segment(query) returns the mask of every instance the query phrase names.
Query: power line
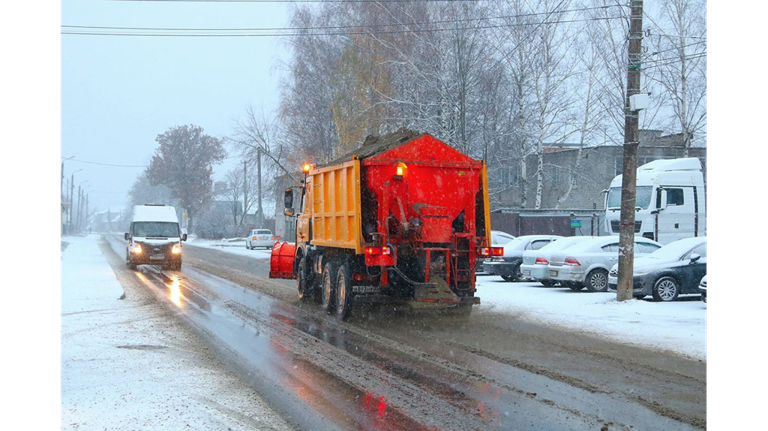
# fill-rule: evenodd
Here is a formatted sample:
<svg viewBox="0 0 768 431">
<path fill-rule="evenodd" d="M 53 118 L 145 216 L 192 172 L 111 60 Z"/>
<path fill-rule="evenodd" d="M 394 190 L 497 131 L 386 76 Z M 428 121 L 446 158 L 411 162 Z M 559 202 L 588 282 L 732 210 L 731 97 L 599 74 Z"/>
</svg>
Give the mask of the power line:
<svg viewBox="0 0 768 431">
<path fill-rule="evenodd" d="M 127 165 L 113 164 L 96 162 L 80 160 L 78 159 L 69 159 L 69 161 L 74 162 L 78 162 L 82 163 L 95 165 L 115 167 L 136 168 L 146 168 L 149 166 L 143 165 Z"/>
<path fill-rule="evenodd" d="M 512 24 L 507 23 L 459 28 L 454 27 L 438 28 L 425 28 L 415 29 L 409 26 L 422 25 L 424 23 L 401 23 L 385 24 L 296 27 L 233 28 L 182 28 L 160 27 L 128 27 L 104 26 L 61 25 L 62 29 L 71 29 L 62 31 L 63 35 L 85 35 L 169 37 L 281 37 L 304 36 L 321 36 L 363 34 L 373 33 L 378 34 L 430 32 L 462 30 L 476 30 L 533 25 L 554 24 L 587 21 L 599 21 L 613 19 L 608 17 L 602 17 L 546 22 L 536 22 Z M 521 14 L 510 16 L 471 18 L 433 21 L 425 24 L 429 26 L 437 25 L 527 18 L 542 15 L 549 17 L 554 11 Z M 621 5 L 605 5 L 602 6 L 579 8 L 556 11 L 560 14 L 598 10 L 604 10 L 609 8 L 622 7 Z M 372 31 L 370 29 L 387 28 L 391 27 L 408 27 L 402 30 Z M 325 30 L 362 29 L 357 31 L 347 32 L 325 32 Z M 121 30 L 126 32 L 115 32 L 111 30 Z"/>
</svg>

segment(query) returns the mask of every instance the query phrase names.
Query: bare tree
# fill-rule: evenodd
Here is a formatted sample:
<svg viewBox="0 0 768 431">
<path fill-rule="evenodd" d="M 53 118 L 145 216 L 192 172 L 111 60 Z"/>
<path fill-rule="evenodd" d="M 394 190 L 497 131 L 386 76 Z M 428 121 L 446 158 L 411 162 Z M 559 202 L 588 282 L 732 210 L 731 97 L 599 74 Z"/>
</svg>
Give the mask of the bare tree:
<svg viewBox="0 0 768 431">
<path fill-rule="evenodd" d="M 160 184 L 155 186 L 151 185 L 145 171 L 136 176 L 136 179 L 128 193 L 130 204 L 131 206 L 149 203 L 154 203 L 170 205 L 175 205 L 175 199 L 173 198 L 171 189 L 165 185 Z"/>
<path fill-rule="evenodd" d="M 382 133 L 401 126 L 429 132 L 471 156 L 485 158 L 489 168 L 490 196 L 494 206 L 509 205 L 540 208 L 547 200 L 562 206 L 584 175 L 580 172 L 581 160 L 591 147 L 623 143 L 627 40 L 629 21 L 626 5 L 617 0 L 495 0 L 472 2 L 324 2 L 314 7 L 297 7 L 291 24 L 308 30 L 290 42 L 294 54 L 287 66 L 289 74 L 282 96 L 280 119 L 284 142 L 290 142 L 291 154 L 321 163 L 355 147 L 369 133 Z M 685 130 L 705 130 L 704 99 L 688 98 L 674 106 L 671 92 L 649 86 L 647 90 L 654 93 L 652 108 L 641 116 L 642 128 L 660 128 L 676 120 Z M 579 145 L 576 167 L 570 165 L 568 189 L 548 187 L 549 174 L 560 167 L 543 165 L 548 148 L 566 143 Z M 672 76 L 662 74 L 650 59 L 645 82 L 675 82 Z M 688 20 L 703 20 L 702 11 L 677 7 Z M 666 0 L 669 5 L 693 3 L 704 0 Z M 683 28 L 682 20 L 674 25 L 666 18 L 663 25 Z M 676 106 L 674 116 L 660 108 Z M 705 95 L 706 84 L 693 85 Z M 538 162 L 533 171 L 528 163 L 532 158 Z M 677 92 L 691 95 L 691 86 Z M 325 26 L 333 31 L 311 30 Z M 699 72 L 699 80 L 705 83 L 705 75 Z"/>
<path fill-rule="evenodd" d="M 264 112 L 257 113 L 251 105 L 246 110 L 245 117 L 235 121 L 234 132 L 224 140 L 239 153 L 245 166 L 233 170 L 228 177 L 230 184 L 237 184 L 238 189 L 232 191 L 243 197 L 244 214 L 248 213 L 252 208 L 256 208 L 257 224 L 263 225 L 264 217 L 264 200 L 273 195 L 274 183 L 276 177 L 287 174 L 291 176 L 299 169 L 292 169 L 290 163 L 299 166 L 296 162 L 287 157 L 286 145 L 282 143 L 281 132 L 276 119 L 269 119 Z"/>
<path fill-rule="evenodd" d="M 706 78 L 706 2 L 702 0 L 664 0 L 661 5 L 658 17 L 649 19 L 655 28 L 651 33 L 658 32 L 652 39 L 656 42 L 656 50 L 651 53 L 645 67 L 657 72 L 650 77 L 660 84 L 664 91 L 665 105 L 672 110 L 669 123 L 672 128 L 680 130 L 683 136 L 685 157 L 695 138 L 705 141 L 707 111 L 706 106 L 707 83 Z"/>
<path fill-rule="evenodd" d="M 194 233 L 192 223 L 195 215 L 206 207 L 212 197 L 213 171 L 213 165 L 220 163 L 227 154 L 219 139 L 205 134 L 203 128 L 195 125 L 184 125 L 169 128 L 166 132 L 157 136 L 156 140 L 159 146 L 156 150 L 146 171 L 147 177 L 151 185 L 165 184 L 172 192 L 173 197 L 177 199 L 182 208 L 186 210 L 189 217 L 189 231 Z"/>
<path fill-rule="evenodd" d="M 333 104 L 333 91 L 331 87 L 331 77 L 335 71 L 335 66 L 343 48 L 342 42 L 338 36 L 314 33 L 310 28 L 333 25 L 334 16 L 320 7 L 315 14 L 309 7 L 298 7 L 291 18 L 291 26 L 305 29 L 300 36 L 291 39 L 290 44 L 293 54 L 287 67 L 288 75 L 284 83 L 281 99 L 280 114 L 286 142 L 290 142 L 293 162 L 297 165 L 305 160 L 323 162 L 333 159 L 338 142 L 338 138 L 331 108 Z"/>
<path fill-rule="evenodd" d="M 544 154 L 548 147 L 567 140 L 573 129 L 568 126 L 567 115 L 574 101 L 570 96 L 567 86 L 572 75 L 568 54 L 571 49 L 575 39 L 571 33 L 558 22 L 564 15 L 559 9 L 568 7 L 569 1 L 560 0 L 556 2 L 551 0 L 543 0 L 537 5 L 544 14 L 545 19 L 549 21 L 544 25 L 539 26 L 534 40 L 540 47 L 539 55 L 535 59 L 535 65 L 532 83 L 534 92 L 536 117 L 535 124 L 535 151 L 537 166 L 535 175 L 536 183 L 534 198 L 534 209 L 541 209 L 544 178 Z"/>
</svg>

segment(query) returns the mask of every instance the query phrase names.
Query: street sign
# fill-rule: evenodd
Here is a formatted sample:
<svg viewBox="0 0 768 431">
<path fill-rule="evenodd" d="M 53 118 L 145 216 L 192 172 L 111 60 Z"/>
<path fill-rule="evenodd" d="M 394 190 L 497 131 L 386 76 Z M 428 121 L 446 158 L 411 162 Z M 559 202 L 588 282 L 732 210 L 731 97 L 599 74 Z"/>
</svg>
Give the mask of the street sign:
<svg viewBox="0 0 768 431">
<path fill-rule="evenodd" d="M 581 228 L 582 226 L 582 220 L 580 219 L 571 219 L 571 228 Z"/>
</svg>

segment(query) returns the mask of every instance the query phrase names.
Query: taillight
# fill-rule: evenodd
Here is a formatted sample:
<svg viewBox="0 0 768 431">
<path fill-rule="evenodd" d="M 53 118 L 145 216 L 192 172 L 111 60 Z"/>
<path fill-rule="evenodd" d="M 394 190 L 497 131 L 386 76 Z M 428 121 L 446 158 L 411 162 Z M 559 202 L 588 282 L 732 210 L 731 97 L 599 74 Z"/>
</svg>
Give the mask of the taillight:
<svg viewBox="0 0 768 431">
<path fill-rule="evenodd" d="M 569 265 L 580 266 L 580 262 L 574 258 L 572 257 L 567 257 L 564 262 Z"/>
<path fill-rule="evenodd" d="M 548 265 L 548 260 L 540 256 L 538 256 L 535 261 L 535 264 L 538 265 Z"/>
<path fill-rule="evenodd" d="M 271 236 L 271 240 L 275 240 L 275 236 Z"/>
<path fill-rule="evenodd" d="M 387 246 L 380 247 L 366 246 L 365 249 L 365 254 L 370 256 L 383 255 L 390 255 L 391 251 L 389 247 Z"/>
<path fill-rule="evenodd" d="M 254 235 L 252 238 L 253 241 L 256 241 L 257 239 L 256 235 L 255 237 Z"/>
<path fill-rule="evenodd" d="M 476 252 L 480 257 L 503 256 L 503 247 L 479 247 Z"/>
</svg>

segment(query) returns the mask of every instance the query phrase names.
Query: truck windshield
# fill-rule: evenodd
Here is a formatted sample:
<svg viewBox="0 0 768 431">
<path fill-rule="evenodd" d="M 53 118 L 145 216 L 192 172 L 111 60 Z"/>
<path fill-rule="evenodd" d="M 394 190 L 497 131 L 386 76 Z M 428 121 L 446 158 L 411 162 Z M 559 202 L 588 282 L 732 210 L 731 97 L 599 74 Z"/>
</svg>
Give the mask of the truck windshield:
<svg viewBox="0 0 768 431">
<path fill-rule="evenodd" d="M 648 209 L 651 201 L 652 191 L 652 186 L 638 186 L 636 189 L 636 207 L 639 207 L 643 209 Z M 612 187 L 608 194 L 606 208 L 609 209 L 621 209 L 621 187 Z"/>
<path fill-rule="evenodd" d="M 136 237 L 180 237 L 179 228 L 178 224 L 173 222 L 134 222 L 132 235 Z"/>
</svg>

